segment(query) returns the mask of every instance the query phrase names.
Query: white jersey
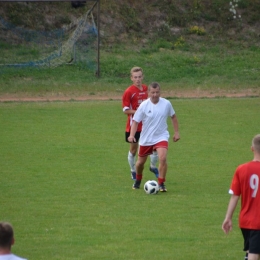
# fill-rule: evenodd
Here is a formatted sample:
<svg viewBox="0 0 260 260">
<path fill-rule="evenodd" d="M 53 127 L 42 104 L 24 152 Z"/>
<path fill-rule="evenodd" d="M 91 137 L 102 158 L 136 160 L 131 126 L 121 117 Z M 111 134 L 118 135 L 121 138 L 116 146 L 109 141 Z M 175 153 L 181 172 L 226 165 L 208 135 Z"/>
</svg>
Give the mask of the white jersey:
<svg viewBox="0 0 260 260">
<path fill-rule="evenodd" d="M 170 102 L 164 98 L 160 97 L 158 103 L 155 104 L 151 102 L 150 98 L 142 102 L 138 108 L 135 114 L 133 120 L 139 123 L 141 120 L 143 125 L 139 141 L 139 145 L 146 146 L 153 145 L 159 142 L 164 141 L 168 141 L 169 137 L 168 127 L 167 122 L 167 118 L 174 116 L 175 112 Z"/>
<path fill-rule="evenodd" d="M 13 254 L 6 254 L 4 255 L 0 255 L 0 260 L 26 260 L 26 259 L 19 257 Z"/>
</svg>

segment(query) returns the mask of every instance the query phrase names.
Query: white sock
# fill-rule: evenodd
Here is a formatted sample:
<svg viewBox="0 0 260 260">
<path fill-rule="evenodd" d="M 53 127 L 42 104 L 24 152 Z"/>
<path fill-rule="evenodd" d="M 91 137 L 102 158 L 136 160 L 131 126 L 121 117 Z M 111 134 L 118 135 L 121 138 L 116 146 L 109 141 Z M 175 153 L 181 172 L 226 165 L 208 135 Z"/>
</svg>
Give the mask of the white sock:
<svg viewBox="0 0 260 260">
<path fill-rule="evenodd" d="M 153 154 L 150 155 L 150 165 L 152 168 L 156 168 L 156 165 L 158 161 L 158 155 L 156 151 L 154 151 Z"/>
<path fill-rule="evenodd" d="M 135 169 L 135 157 L 129 150 L 128 157 L 128 162 L 130 166 L 131 171 L 135 171 L 133 172 L 137 171 Z"/>
</svg>

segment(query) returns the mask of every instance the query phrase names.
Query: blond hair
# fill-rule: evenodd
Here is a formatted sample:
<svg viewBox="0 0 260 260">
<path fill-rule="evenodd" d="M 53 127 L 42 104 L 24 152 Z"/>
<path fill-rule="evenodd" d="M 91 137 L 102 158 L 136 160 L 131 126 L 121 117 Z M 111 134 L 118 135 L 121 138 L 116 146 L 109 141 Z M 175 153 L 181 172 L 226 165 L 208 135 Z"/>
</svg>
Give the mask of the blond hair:
<svg viewBox="0 0 260 260">
<path fill-rule="evenodd" d="M 258 134 L 253 138 L 252 142 L 252 146 L 257 153 L 260 154 L 260 134 Z"/>
<path fill-rule="evenodd" d="M 132 74 L 132 73 L 141 71 L 143 74 L 143 71 L 141 67 L 133 67 L 130 72 L 131 76 Z"/>
</svg>

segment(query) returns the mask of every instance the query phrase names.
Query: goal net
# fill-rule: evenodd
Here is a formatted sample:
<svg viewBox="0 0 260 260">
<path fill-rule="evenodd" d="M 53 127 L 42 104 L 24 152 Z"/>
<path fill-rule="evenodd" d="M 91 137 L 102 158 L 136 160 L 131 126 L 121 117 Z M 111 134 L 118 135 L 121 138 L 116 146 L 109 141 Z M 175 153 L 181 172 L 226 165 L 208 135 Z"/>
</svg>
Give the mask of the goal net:
<svg viewBox="0 0 260 260">
<path fill-rule="evenodd" d="M 0 67 L 34 67 L 43 68 L 47 67 L 52 68 L 62 65 L 67 64 L 93 69 L 97 69 L 98 32 L 93 13 L 97 2 L 91 1 L 89 2 L 85 1 L 83 6 L 75 9 L 70 2 L 7 2 L 1 2 L 0 21 Z"/>
</svg>

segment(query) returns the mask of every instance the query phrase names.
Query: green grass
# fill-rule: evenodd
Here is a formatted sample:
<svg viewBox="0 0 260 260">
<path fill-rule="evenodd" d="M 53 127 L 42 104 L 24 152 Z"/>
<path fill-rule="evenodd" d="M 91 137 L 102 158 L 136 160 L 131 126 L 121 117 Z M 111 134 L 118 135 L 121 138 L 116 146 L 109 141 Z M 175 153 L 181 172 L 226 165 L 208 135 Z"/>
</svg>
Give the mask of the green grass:
<svg viewBox="0 0 260 260">
<path fill-rule="evenodd" d="M 167 194 L 148 195 L 142 190 L 132 190 L 129 168 L 127 161 L 128 146 L 124 141 L 125 116 L 122 112 L 120 101 L 91 102 L 0 103 L 0 159 L 1 220 L 10 221 L 15 228 L 16 242 L 13 252 L 29 259 L 56 259 L 189 259 L 243 259 L 242 237 L 237 226 L 237 209 L 234 219 L 234 229 L 228 237 L 220 230 L 229 198 L 227 193 L 235 168 L 239 164 L 252 159 L 250 145 L 252 137 L 259 132 L 259 98 L 227 99 L 183 99 L 171 100 L 179 118 L 181 139 L 178 143 L 169 142 L 167 185 L 168 190 Z M 154 177 L 146 165 L 143 182 Z"/>
<path fill-rule="evenodd" d="M 8 69 L 0 68 L 0 95 L 5 93 L 16 94 L 44 95 L 52 93 L 63 93 L 69 95 L 73 94 L 82 95 L 90 92 L 93 93 L 109 91 L 118 92 L 122 93 L 125 88 L 130 84 L 130 69 L 134 66 L 139 66 L 143 67 L 145 76 L 144 82 L 148 84 L 153 81 L 158 81 L 167 90 L 194 90 L 198 89 L 212 91 L 213 93 L 217 90 L 238 91 L 250 88 L 254 94 L 259 88 L 260 75 L 259 71 L 260 63 L 260 51 L 259 47 L 253 45 L 247 47 L 230 42 L 230 43 L 214 45 L 213 41 L 207 44 L 206 39 L 201 43 L 195 43 L 193 47 L 187 43 L 183 47 L 179 47 L 173 50 L 166 48 L 153 48 L 157 43 L 149 43 L 140 49 L 134 50 L 128 47 L 124 48 L 116 46 L 110 50 L 102 48 L 100 57 L 100 78 L 95 77 L 95 69 L 85 69 L 81 67 L 73 66 L 64 66 L 53 69 L 34 69 L 30 68 L 24 69 Z"/>
</svg>

